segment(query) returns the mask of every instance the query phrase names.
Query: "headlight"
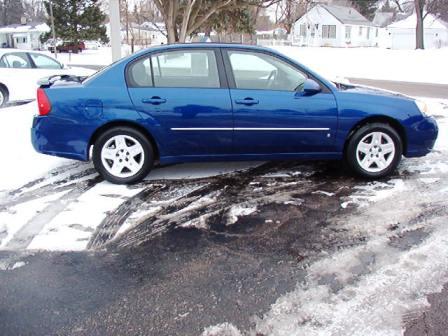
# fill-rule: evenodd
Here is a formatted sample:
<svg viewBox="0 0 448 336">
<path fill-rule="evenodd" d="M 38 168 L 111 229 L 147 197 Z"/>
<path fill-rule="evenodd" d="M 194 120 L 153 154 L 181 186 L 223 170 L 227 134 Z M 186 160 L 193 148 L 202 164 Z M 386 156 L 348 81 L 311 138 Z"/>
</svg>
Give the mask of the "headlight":
<svg viewBox="0 0 448 336">
<path fill-rule="evenodd" d="M 429 110 L 428 105 L 424 102 L 419 100 L 415 100 L 415 102 L 418 108 L 423 115 L 427 117 L 429 116 Z"/>
</svg>

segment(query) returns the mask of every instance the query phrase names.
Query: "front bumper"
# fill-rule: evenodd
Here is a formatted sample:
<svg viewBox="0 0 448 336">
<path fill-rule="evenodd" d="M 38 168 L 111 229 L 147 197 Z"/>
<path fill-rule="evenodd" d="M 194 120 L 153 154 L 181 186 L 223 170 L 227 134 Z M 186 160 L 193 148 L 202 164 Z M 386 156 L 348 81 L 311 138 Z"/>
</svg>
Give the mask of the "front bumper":
<svg viewBox="0 0 448 336">
<path fill-rule="evenodd" d="M 431 152 L 434 146 L 437 139 L 438 133 L 438 127 L 437 123 L 434 118 L 430 117 L 423 117 L 421 120 L 413 124 L 410 131 L 408 135 L 408 143 L 407 150 L 405 154 L 406 157 L 420 157 L 426 155 Z"/>
</svg>

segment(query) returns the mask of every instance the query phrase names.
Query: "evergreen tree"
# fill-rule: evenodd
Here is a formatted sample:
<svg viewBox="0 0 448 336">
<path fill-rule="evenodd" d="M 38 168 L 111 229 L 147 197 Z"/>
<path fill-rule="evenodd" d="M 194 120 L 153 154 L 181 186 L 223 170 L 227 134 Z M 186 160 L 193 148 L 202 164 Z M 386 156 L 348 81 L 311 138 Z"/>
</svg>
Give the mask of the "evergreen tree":
<svg viewBox="0 0 448 336">
<path fill-rule="evenodd" d="M 52 0 L 53 6 L 54 23 L 57 37 L 67 41 L 76 42 L 82 40 L 100 40 L 104 42 L 108 42 L 108 38 L 106 34 L 106 28 L 104 24 L 106 16 L 101 10 L 99 0 Z M 48 15 L 48 24 L 51 25 L 50 10 L 50 2 L 46 0 L 45 5 Z M 43 38 L 47 39 L 51 37 L 51 32 Z"/>
<path fill-rule="evenodd" d="M 375 12 L 377 8 L 378 1 L 376 0 L 352 0 L 352 2 L 354 6 L 361 14 L 367 18 L 367 19 L 372 20 L 375 14 Z"/>
</svg>

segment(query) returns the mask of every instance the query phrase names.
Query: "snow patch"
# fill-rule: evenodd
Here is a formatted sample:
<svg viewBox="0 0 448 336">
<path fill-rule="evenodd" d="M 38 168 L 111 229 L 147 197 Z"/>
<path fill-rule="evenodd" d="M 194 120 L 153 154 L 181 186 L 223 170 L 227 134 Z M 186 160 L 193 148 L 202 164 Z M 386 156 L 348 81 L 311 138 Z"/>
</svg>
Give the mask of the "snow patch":
<svg viewBox="0 0 448 336">
<path fill-rule="evenodd" d="M 219 325 L 206 328 L 202 334 L 202 336 L 242 336 L 241 332 L 234 326 L 228 323 L 224 323 Z"/>
<path fill-rule="evenodd" d="M 231 225 L 236 223 L 240 217 L 247 216 L 256 212 L 257 210 L 257 206 L 250 205 L 246 204 L 239 204 L 232 206 L 228 212 L 228 216 L 227 225 Z"/>
</svg>

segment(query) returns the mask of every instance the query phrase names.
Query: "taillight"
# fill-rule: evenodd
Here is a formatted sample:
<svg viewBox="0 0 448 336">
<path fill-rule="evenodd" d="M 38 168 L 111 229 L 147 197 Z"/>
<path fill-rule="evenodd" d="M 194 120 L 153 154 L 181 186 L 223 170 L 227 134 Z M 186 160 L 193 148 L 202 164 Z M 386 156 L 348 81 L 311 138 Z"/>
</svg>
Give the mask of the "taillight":
<svg viewBox="0 0 448 336">
<path fill-rule="evenodd" d="M 51 104 L 46 94 L 44 89 L 40 88 L 37 91 L 37 98 L 39 113 L 39 115 L 43 116 L 48 115 L 51 110 Z"/>
</svg>

